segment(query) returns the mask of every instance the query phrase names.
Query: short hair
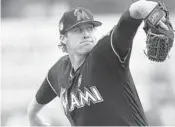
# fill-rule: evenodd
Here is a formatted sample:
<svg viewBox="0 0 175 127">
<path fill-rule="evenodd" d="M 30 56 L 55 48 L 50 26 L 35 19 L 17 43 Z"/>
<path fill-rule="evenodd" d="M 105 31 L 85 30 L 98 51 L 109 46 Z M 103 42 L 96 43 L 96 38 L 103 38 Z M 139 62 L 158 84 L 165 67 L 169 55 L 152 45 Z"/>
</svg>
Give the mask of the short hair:
<svg viewBox="0 0 175 127">
<path fill-rule="evenodd" d="M 58 46 L 62 51 L 67 53 L 68 52 L 67 49 L 66 45 L 61 41 L 60 42 L 58 45 Z"/>
</svg>

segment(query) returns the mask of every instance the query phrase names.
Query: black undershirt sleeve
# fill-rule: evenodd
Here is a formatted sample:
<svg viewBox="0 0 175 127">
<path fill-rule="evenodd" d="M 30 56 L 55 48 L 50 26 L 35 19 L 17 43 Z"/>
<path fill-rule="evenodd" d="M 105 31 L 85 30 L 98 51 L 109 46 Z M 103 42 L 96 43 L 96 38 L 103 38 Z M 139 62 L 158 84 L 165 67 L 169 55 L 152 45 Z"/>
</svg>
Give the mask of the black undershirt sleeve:
<svg viewBox="0 0 175 127">
<path fill-rule="evenodd" d="M 61 80 L 63 80 L 62 77 L 66 78 L 64 74 L 66 70 L 65 70 L 70 62 L 69 63 L 69 59 L 68 55 L 64 55 L 66 56 L 61 57 L 51 68 L 48 72 L 47 76 L 41 85 L 36 94 L 36 99 L 39 104 L 46 104 L 53 100 L 56 96 L 60 97 L 61 86 L 60 85 Z M 65 84 L 67 83 L 62 83 Z"/>
</svg>

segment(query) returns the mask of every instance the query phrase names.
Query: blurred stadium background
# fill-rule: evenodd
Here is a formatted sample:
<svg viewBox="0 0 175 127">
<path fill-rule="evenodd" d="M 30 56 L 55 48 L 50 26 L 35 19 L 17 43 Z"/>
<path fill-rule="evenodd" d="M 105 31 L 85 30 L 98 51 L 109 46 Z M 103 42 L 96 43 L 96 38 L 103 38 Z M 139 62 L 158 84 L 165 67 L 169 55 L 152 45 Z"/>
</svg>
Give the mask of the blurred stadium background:
<svg viewBox="0 0 175 127">
<path fill-rule="evenodd" d="M 103 22 L 103 26 L 97 29 L 97 37 L 99 38 L 110 30 L 117 22 L 122 12 L 127 9 L 130 4 L 137 0 L 68 0 L 1 0 L 1 57 L 1 126 L 28 126 L 29 124 L 26 114 L 26 110 L 29 103 L 31 101 L 40 85 L 46 76 L 48 70 L 63 54 L 61 50 L 57 46 L 59 41 L 58 22 L 63 12 L 71 8 L 78 6 L 84 7 L 90 9 L 95 15 L 96 20 L 99 20 Z M 168 59 L 163 63 L 156 63 L 149 61 L 142 51 L 145 49 L 145 35 L 142 29 L 143 23 L 140 27 L 134 40 L 133 48 L 130 66 L 133 77 L 145 111 L 150 125 L 161 125 L 168 126 L 175 125 L 175 65 L 175 47 L 173 47 L 170 53 L 170 59 Z M 54 125 L 70 125 L 63 112 L 59 103 L 60 100 L 57 98 L 43 109 L 41 113 L 46 119 L 46 120 Z M 175 7 L 174 9 L 175 1 L 173 0 L 164 0 L 165 3 L 170 11 L 172 24 L 175 26 Z"/>
</svg>

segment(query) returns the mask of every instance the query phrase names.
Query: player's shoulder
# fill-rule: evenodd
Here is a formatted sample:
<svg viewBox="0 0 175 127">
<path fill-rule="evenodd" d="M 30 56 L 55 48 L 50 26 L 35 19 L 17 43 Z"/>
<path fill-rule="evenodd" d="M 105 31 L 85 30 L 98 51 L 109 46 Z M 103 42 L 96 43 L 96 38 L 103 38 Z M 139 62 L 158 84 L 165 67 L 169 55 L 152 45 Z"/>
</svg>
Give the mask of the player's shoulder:
<svg viewBox="0 0 175 127">
<path fill-rule="evenodd" d="M 111 37 L 111 36 L 114 31 L 115 30 L 119 29 L 122 25 L 122 28 L 128 27 L 129 22 L 133 20 L 133 19 L 130 15 L 129 10 L 126 10 L 120 17 L 119 22 L 115 25 L 114 25 L 110 31 L 102 36 L 99 40 L 99 41 L 103 41 L 102 42 L 107 40 L 112 38 Z M 122 31 L 125 31 L 125 29 L 122 29 Z"/>
<path fill-rule="evenodd" d="M 65 55 L 61 57 L 56 63 L 56 64 L 59 63 L 57 64 L 61 63 L 64 63 L 69 62 L 70 58 L 69 60 L 69 55 Z"/>
<path fill-rule="evenodd" d="M 109 31 L 109 32 L 103 35 L 98 41 L 98 42 L 102 42 L 106 41 L 106 39 L 110 37 L 111 31 Z"/>
<path fill-rule="evenodd" d="M 112 33 L 114 30 L 115 28 L 116 30 L 117 25 L 116 25 L 114 26 L 113 27 L 113 28 L 101 37 L 98 41 L 98 45 L 100 45 L 107 42 L 108 43 L 110 41 Z"/>
<path fill-rule="evenodd" d="M 51 68 L 49 72 L 52 73 L 61 72 L 59 71 L 64 70 L 64 68 L 68 66 L 70 64 L 70 60 L 68 55 L 66 55 L 62 56 L 62 57 L 57 60 L 59 61 L 56 61 L 56 62 Z"/>
</svg>

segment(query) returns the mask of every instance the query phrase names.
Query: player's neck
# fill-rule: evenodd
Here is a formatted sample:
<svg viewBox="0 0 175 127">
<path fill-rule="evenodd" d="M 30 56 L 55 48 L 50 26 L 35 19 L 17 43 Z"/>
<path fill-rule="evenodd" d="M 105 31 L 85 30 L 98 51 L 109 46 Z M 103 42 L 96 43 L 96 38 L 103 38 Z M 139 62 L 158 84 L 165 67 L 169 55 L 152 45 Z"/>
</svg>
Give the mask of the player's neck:
<svg viewBox="0 0 175 127">
<path fill-rule="evenodd" d="M 73 55 L 69 54 L 70 59 L 72 66 L 73 67 L 75 71 L 82 65 L 86 58 L 85 56 L 81 55 Z"/>
</svg>

